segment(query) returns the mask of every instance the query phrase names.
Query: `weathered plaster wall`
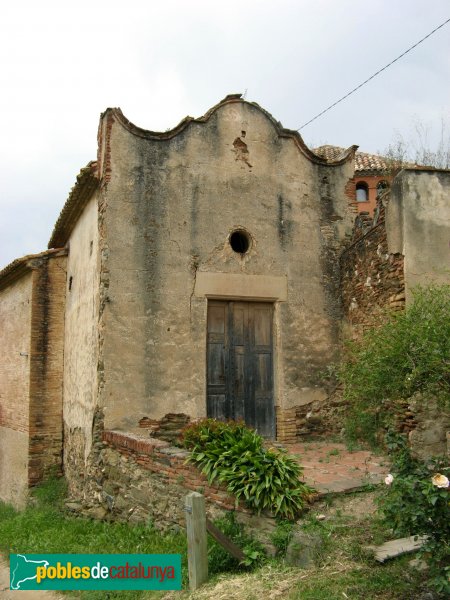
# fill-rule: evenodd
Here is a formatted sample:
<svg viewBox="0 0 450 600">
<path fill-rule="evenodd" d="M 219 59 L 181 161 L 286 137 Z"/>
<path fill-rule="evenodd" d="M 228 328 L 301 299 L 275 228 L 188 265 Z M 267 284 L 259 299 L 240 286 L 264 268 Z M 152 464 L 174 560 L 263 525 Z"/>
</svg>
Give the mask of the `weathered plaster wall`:
<svg viewBox="0 0 450 600">
<path fill-rule="evenodd" d="M 102 273 L 106 273 L 107 288 L 102 320 L 102 347 L 105 379 L 102 402 L 105 406 L 105 427 L 133 428 L 143 416 L 158 418 L 169 412 L 185 412 L 194 417 L 205 415 L 206 335 L 207 298 L 196 293 L 196 276 L 215 273 L 287 279 L 287 301 L 277 300 L 275 310 L 276 352 L 276 403 L 283 409 L 326 397 L 316 375 L 333 356 L 337 341 L 337 317 L 340 313 L 338 297 L 337 249 L 352 220 L 343 190 L 353 171 L 352 161 L 341 167 L 319 166 L 306 157 L 291 136 L 281 136 L 274 122 L 256 106 L 240 101 L 221 105 L 203 122 L 192 122 L 174 136 L 159 140 L 128 129 L 107 112 L 103 131 L 109 131 L 106 143 L 107 185 L 102 208 Z M 232 250 L 227 239 L 234 228 L 243 228 L 251 235 L 252 247 L 243 258 Z M 230 287 L 227 297 L 241 296 Z"/>
<path fill-rule="evenodd" d="M 410 301 L 412 288 L 419 284 L 426 285 L 432 283 L 448 283 L 450 279 L 450 171 L 426 170 L 402 170 L 394 180 L 386 218 L 388 246 L 390 252 L 401 252 L 405 257 L 405 277 L 406 299 Z"/>
<path fill-rule="evenodd" d="M 1 333 L 0 392 L 0 499 L 20 506 L 24 504 L 28 487 L 28 444 L 29 410 L 30 349 L 32 273 L 28 271 L 19 279 L 4 289 L 0 290 L 0 329 Z"/>
<path fill-rule="evenodd" d="M 8 427 L 0 426 L 0 500 L 9 503 L 18 508 L 22 508 L 25 506 L 28 492 L 28 434 Z"/>
<path fill-rule="evenodd" d="M 87 204 L 70 237 L 67 269 L 65 327 L 63 408 L 64 428 L 64 465 L 69 481 L 72 481 L 71 474 L 72 470 L 83 470 L 84 462 L 90 451 L 92 440 L 92 426 L 97 400 L 98 293 L 98 238 L 97 215 L 97 199 L 95 195 Z"/>
</svg>

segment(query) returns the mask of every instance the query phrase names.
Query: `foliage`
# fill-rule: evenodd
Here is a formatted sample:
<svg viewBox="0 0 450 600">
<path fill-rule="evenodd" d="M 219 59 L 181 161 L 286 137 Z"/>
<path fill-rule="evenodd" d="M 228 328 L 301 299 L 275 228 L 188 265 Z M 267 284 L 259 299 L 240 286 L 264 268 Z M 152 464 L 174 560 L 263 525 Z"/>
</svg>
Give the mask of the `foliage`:
<svg viewBox="0 0 450 600">
<path fill-rule="evenodd" d="M 241 563 L 235 558 L 217 542 L 213 538 L 208 538 L 208 570 L 209 574 L 213 575 L 217 573 L 239 571 L 246 567 L 254 568 L 261 565 L 266 560 L 266 554 L 263 545 L 246 533 L 242 524 L 238 523 L 233 512 L 227 512 L 224 517 L 215 520 L 214 524 L 242 550 L 247 558 Z"/>
<path fill-rule="evenodd" d="M 220 422 L 213 419 L 205 419 L 187 427 L 183 434 L 184 445 L 191 451 L 189 460 L 197 465 L 208 478 L 209 483 L 216 482 L 225 484 L 228 491 L 235 496 L 237 502 L 242 499 L 248 506 L 260 513 L 263 509 L 283 518 L 293 519 L 301 511 L 312 492 L 310 488 L 300 481 L 301 469 L 295 459 L 289 456 L 283 451 L 272 448 L 265 449 L 262 437 L 240 422 Z"/>
<path fill-rule="evenodd" d="M 394 174 L 400 169 L 413 163 L 419 165 L 437 168 L 446 169 L 450 168 L 450 131 L 448 123 L 443 119 L 441 120 L 440 131 L 433 144 L 430 143 L 431 132 L 429 127 L 422 121 L 416 118 L 413 123 L 413 135 L 406 138 L 401 134 L 397 132 L 393 141 L 382 154 L 388 159 L 390 174 Z"/>
<path fill-rule="evenodd" d="M 414 459 L 410 454 L 405 436 L 391 434 L 387 439 L 392 458 L 392 479 L 379 502 L 387 524 L 391 527 L 396 535 L 427 535 L 427 540 L 420 553 L 430 566 L 431 583 L 440 593 L 450 593 L 450 513 L 449 509 L 450 493 L 448 482 L 450 475 L 450 469 L 444 458 L 435 458 L 426 463 Z M 438 487 L 436 477 L 437 473 L 444 482 L 442 487 Z M 447 477 L 447 487 L 445 487 L 445 477 Z"/>
<path fill-rule="evenodd" d="M 450 402 L 450 286 L 446 285 L 415 289 L 413 302 L 406 310 L 387 317 L 387 321 L 380 326 L 367 331 L 360 341 L 348 344 L 346 358 L 339 370 L 339 376 L 344 385 L 344 394 L 350 405 L 347 433 L 353 438 L 362 437 L 374 441 L 376 431 L 382 426 L 388 425 L 393 413 L 393 404 L 400 399 L 410 397 L 417 393 L 434 395 L 446 402 Z"/>
</svg>

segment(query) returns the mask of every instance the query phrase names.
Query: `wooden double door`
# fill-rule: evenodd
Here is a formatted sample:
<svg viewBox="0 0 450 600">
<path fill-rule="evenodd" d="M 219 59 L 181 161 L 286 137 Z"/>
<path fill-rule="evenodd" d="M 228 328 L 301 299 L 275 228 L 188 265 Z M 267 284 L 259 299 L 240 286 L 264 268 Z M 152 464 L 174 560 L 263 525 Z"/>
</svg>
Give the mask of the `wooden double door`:
<svg viewBox="0 0 450 600">
<path fill-rule="evenodd" d="M 228 419 L 241 420 L 265 437 L 275 438 L 275 422 L 273 380 L 273 305 L 269 303 L 222 301 L 208 301 L 207 335 L 207 416 L 223 420 Z"/>
</svg>

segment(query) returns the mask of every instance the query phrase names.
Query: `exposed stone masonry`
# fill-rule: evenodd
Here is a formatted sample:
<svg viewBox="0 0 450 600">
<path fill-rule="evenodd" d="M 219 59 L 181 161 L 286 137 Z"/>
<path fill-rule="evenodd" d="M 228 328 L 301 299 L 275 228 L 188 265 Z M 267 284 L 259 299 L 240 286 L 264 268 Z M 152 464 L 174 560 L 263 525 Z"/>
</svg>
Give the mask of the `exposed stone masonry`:
<svg viewBox="0 0 450 600">
<path fill-rule="evenodd" d="M 388 249 L 385 222 L 385 207 L 380 199 L 374 219 L 363 213 L 356 218 L 355 226 L 352 240 L 340 257 L 341 275 L 341 285 L 344 316 L 351 329 L 345 333 L 351 337 L 359 337 L 362 331 L 379 322 L 380 314 L 388 309 L 401 310 L 405 305 L 404 260 L 403 255 L 389 253 Z"/>
<path fill-rule="evenodd" d="M 157 439 L 164 440 L 168 442 L 175 443 L 179 440 L 183 429 L 190 421 L 190 417 L 183 413 L 167 413 L 161 420 L 153 419 L 146 417 L 142 418 L 139 422 L 139 428 L 149 429 L 151 436 Z"/>
</svg>

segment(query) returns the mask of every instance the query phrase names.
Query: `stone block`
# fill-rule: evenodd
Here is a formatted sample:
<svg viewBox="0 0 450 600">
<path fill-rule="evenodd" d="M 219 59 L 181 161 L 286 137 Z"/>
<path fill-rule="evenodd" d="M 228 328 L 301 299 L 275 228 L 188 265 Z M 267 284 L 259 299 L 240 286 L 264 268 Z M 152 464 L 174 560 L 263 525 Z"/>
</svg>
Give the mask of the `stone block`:
<svg viewBox="0 0 450 600">
<path fill-rule="evenodd" d="M 285 560 L 288 565 L 305 569 L 312 568 L 317 560 L 324 543 L 320 535 L 316 533 L 312 533 L 301 531 L 296 531 L 292 537 L 287 549 Z"/>
</svg>

